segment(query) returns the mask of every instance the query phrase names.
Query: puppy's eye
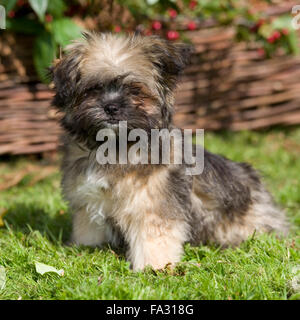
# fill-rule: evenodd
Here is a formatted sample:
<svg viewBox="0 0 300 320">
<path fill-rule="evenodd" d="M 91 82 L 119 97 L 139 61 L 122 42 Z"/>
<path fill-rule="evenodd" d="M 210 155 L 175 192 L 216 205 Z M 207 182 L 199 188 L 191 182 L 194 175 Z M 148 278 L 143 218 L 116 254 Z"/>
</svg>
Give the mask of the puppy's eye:
<svg viewBox="0 0 300 320">
<path fill-rule="evenodd" d="M 89 87 L 86 91 L 86 92 L 90 92 L 102 90 L 104 86 L 102 83 L 99 83 L 95 85 L 91 87 Z"/>
<path fill-rule="evenodd" d="M 137 86 L 132 87 L 130 88 L 130 92 L 131 94 L 136 96 L 140 94 L 141 92 L 141 88 Z"/>
</svg>

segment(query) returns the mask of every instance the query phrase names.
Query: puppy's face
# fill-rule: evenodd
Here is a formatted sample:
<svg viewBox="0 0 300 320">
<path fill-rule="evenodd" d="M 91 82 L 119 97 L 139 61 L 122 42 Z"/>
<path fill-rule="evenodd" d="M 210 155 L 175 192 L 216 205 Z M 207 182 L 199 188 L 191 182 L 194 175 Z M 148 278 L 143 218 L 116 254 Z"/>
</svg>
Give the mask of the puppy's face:
<svg viewBox="0 0 300 320">
<path fill-rule="evenodd" d="M 99 130 L 105 128 L 117 127 L 120 121 L 127 121 L 128 129 L 140 128 L 149 132 L 153 128 L 167 128 L 171 121 L 173 102 L 173 90 L 178 76 L 188 61 L 191 47 L 181 44 L 173 44 L 156 37 L 128 36 L 119 36 L 108 34 L 85 34 L 83 39 L 72 44 L 68 49 L 68 54 L 52 67 L 52 76 L 56 91 L 53 104 L 65 113 L 62 122 L 63 127 L 80 142 L 84 142 L 90 149 L 96 146 L 96 135 Z"/>
</svg>

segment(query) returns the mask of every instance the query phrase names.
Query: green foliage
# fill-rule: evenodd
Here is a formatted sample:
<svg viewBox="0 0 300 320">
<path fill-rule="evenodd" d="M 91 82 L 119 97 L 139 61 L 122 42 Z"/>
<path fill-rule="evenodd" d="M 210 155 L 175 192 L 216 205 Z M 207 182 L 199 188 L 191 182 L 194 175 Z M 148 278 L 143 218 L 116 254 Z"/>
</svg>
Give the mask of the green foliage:
<svg viewBox="0 0 300 320">
<path fill-rule="evenodd" d="M 36 38 L 35 41 L 33 56 L 36 70 L 40 77 L 42 81 L 47 82 L 48 82 L 47 72 L 47 68 L 50 66 L 56 55 L 56 45 L 53 38 L 52 34 L 48 32 L 43 30 Z"/>
<path fill-rule="evenodd" d="M 64 47 L 73 39 L 80 37 L 81 33 L 81 28 L 77 25 L 70 19 L 66 18 L 60 18 L 55 20 L 54 20 L 51 26 L 53 35 L 55 42 Z"/>
<path fill-rule="evenodd" d="M 277 54 L 299 54 L 299 49 L 297 35 L 291 25 L 292 16 L 286 15 L 280 16 L 274 20 L 262 12 L 255 12 L 248 3 L 235 0 L 113 0 L 111 10 L 118 6 L 124 8 L 131 18 L 126 22 L 120 22 L 124 19 L 112 21 L 105 24 L 104 31 L 120 32 L 137 30 L 145 35 L 155 34 L 166 38 L 172 41 L 180 38 L 189 41 L 183 32 L 187 29 L 192 30 L 198 29 L 203 21 L 209 20 L 219 26 L 233 26 L 236 30 L 236 37 L 238 41 L 244 41 L 256 47 L 260 56 L 271 57 Z M 101 1 L 75 0 L 70 1 L 58 0 L 29 0 L 25 1 L 3 0 L 7 15 L 7 29 L 16 32 L 34 35 L 37 41 L 44 41 L 40 44 L 36 44 L 35 48 L 45 47 L 45 34 L 51 35 L 52 39 L 47 41 L 54 45 L 48 46 L 51 52 L 40 57 L 36 55 L 37 49 L 33 55 L 37 72 L 43 81 L 48 81 L 42 68 L 48 65 L 53 47 L 57 55 L 59 46 L 63 49 L 71 40 L 79 37 L 81 28 L 72 21 L 73 17 L 88 21 L 88 25 L 92 25 L 96 28 L 101 25 L 101 10 L 103 9 Z M 261 0 L 261 2 L 273 3 L 271 1 Z M 38 53 L 44 51 L 39 49 Z"/>
<path fill-rule="evenodd" d="M 145 25 L 145 33 L 150 34 L 155 33 L 166 37 L 170 40 L 177 40 L 181 35 L 170 37 L 167 30 L 176 30 L 176 20 L 183 22 L 185 18 L 193 24 L 187 23 L 187 28 L 193 30 L 197 28 L 197 24 L 207 19 L 213 20 L 218 25 L 230 25 L 236 27 L 236 38 L 240 41 L 245 41 L 251 44 L 256 43 L 258 47 L 258 51 L 262 56 L 271 57 L 283 50 L 285 54 L 299 54 L 298 40 L 296 33 L 291 24 L 292 17 L 288 15 L 284 15 L 280 16 L 274 20 L 263 12 L 254 11 L 247 3 L 236 0 L 186 0 L 180 1 L 150 0 L 131 0 L 125 1 L 119 0 L 119 3 L 127 6 L 138 23 Z M 152 30 L 151 25 L 153 19 L 161 21 L 163 25 L 157 30 Z M 260 0 L 261 3 L 266 2 L 272 5 L 272 1 Z M 170 13 L 169 8 L 174 8 L 175 13 Z M 145 21 L 149 21 L 148 25 Z"/>
<path fill-rule="evenodd" d="M 6 10 L 6 14 L 7 14 L 13 9 L 16 4 L 17 0 L 2 0 L 1 5 L 3 5 L 4 6 Z"/>
<path fill-rule="evenodd" d="M 192 247 L 186 244 L 183 258 L 174 271 L 168 270 L 156 273 L 150 269 L 135 273 L 131 271 L 125 259 L 124 252 L 109 248 L 69 247 L 63 244 L 70 236 L 71 219 L 66 203 L 62 200 L 59 185 L 60 177 L 58 173 L 33 186 L 19 185 L 1 193 L 0 208 L 6 208 L 7 212 L 4 218 L 6 226 L 0 229 L 0 266 L 4 267 L 6 272 L 6 284 L 4 289 L 0 291 L 0 299 L 163 299 L 230 299 L 234 300 L 267 299 L 299 299 L 299 292 L 295 287 L 295 272 L 300 260 L 300 186 L 298 177 L 300 170 L 299 152 L 300 144 L 300 128 L 284 131 L 275 129 L 264 133 L 254 132 L 247 132 L 234 133 L 225 131 L 218 133 L 205 133 L 205 145 L 208 150 L 222 154 L 237 161 L 247 161 L 260 170 L 270 190 L 279 204 L 284 207 L 293 226 L 289 236 L 283 239 L 279 239 L 272 235 L 254 235 L 236 249 L 222 249 L 212 246 Z M 65 271 L 63 276 L 52 273 L 40 274 L 36 272 L 36 261 Z M 0 166 L 0 175 L 21 169 L 28 162 L 20 160 Z"/>
<path fill-rule="evenodd" d="M 296 32 L 292 27 L 292 18 L 288 15 L 283 15 L 278 17 L 274 19 L 270 19 L 266 17 L 260 17 L 247 13 L 247 20 L 242 21 L 238 24 L 237 35 L 237 39 L 241 41 L 254 42 L 258 43 L 264 51 L 265 56 L 272 57 L 279 49 L 283 50 L 285 54 L 293 54 L 295 55 L 299 53 L 298 42 L 298 38 Z"/>
<path fill-rule="evenodd" d="M 39 22 L 36 20 L 31 20 L 25 18 L 25 17 L 21 17 L 17 19 L 8 19 L 6 23 L 7 29 L 13 31 L 17 33 L 29 34 L 36 35 L 38 30 L 40 30 L 41 26 Z"/>
<path fill-rule="evenodd" d="M 42 81 L 48 83 L 49 79 L 47 76 L 47 70 L 58 53 L 60 47 L 64 48 L 70 41 L 79 37 L 82 29 L 70 18 L 63 15 L 67 7 L 66 3 L 62 0 L 29 0 L 28 2 L 32 10 L 36 15 L 38 19 L 33 19 L 30 10 L 28 13 L 25 8 L 25 14 L 20 16 L 7 19 L 7 29 L 19 33 L 30 34 L 35 36 L 35 42 L 33 50 L 33 58 L 36 71 Z M 3 3 L 9 13 L 14 9 L 18 9 L 17 5 L 17 1 L 7 0 Z"/>
<path fill-rule="evenodd" d="M 64 13 L 67 8 L 67 6 L 63 0 L 50 0 L 48 4 L 47 10 L 54 18 L 62 18 L 64 15 Z"/>
<path fill-rule="evenodd" d="M 29 2 L 33 10 L 37 15 L 42 23 L 43 22 L 44 22 L 45 17 L 45 13 L 47 9 L 48 5 L 48 0 L 29 0 Z"/>
</svg>

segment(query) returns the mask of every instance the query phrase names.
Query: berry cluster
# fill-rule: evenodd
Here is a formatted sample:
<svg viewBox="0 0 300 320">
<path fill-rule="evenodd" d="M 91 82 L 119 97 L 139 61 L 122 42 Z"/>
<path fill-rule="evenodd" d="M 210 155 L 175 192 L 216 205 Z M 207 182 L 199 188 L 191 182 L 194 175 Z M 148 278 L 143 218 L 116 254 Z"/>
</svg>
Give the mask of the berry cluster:
<svg viewBox="0 0 300 320">
<path fill-rule="evenodd" d="M 289 45 L 290 42 L 288 38 L 290 35 L 290 29 L 283 27 L 278 27 L 278 24 L 274 24 L 274 19 L 270 18 L 268 19 L 264 19 L 260 18 L 255 22 L 250 25 L 249 30 L 254 36 L 256 41 L 262 45 L 262 47 L 258 48 L 257 53 L 258 51 L 258 56 L 262 57 L 269 56 L 275 52 L 281 47 L 285 48 L 287 52 L 291 51 Z"/>
<path fill-rule="evenodd" d="M 157 34 L 166 38 L 172 41 L 178 40 L 181 36 L 181 32 L 176 28 L 178 27 L 177 18 L 183 13 L 173 8 L 168 8 L 161 20 L 158 19 L 152 20 L 148 27 L 142 26 L 142 30 L 144 35 L 150 35 Z M 198 27 L 197 23 L 193 20 L 189 20 L 184 23 L 184 29 L 192 31 L 197 29 Z M 188 4 L 188 10 L 193 11 L 197 8 L 198 4 L 198 0 L 190 0 Z"/>
</svg>

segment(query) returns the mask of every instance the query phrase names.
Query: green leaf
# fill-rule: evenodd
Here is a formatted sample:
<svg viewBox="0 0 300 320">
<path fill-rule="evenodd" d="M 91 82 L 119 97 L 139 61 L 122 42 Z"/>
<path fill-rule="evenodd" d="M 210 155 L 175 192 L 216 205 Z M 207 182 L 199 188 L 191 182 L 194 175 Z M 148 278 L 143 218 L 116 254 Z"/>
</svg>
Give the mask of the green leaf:
<svg viewBox="0 0 300 320">
<path fill-rule="evenodd" d="M 274 29 L 271 25 L 267 24 L 265 24 L 261 26 L 258 31 L 259 35 L 260 35 L 265 38 L 266 38 L 270 37 L 274 30 Z"/>
<path fill-rule="evenodd" d="M 44 275 L 46 273 L 53 272 L 61 276 L 65 275 L 64 274 L 64 270 L 63 269 L 57 270 L 57 269 L 53 267 L 39 262 L 35 262 L 36 272 L 42 275 Z"/>
<path fill-rule="evenodd" d="M 17 1 L 18 0 L 4 0 L 3 2 L 2 0 L 0 4 L 4 6 L 6 10 L 6 14 L 13 9 Z"/>
<path fill-rule="evenodd" d="M 32 8 L 37 15 L 39 17 L 40 21 L 44 21 L 45 13 L 47 9 L 48 5 L 48 0 L 29 0 L 29 2 Z"/>
<path fill-rule="evenodd" d="M 6 282 L 6 275 L 5 268 L 2 266 L 0 266 L 0 290 L 3 290 L 5 288 Z"/>
<path fill-rule="evenodd" d="M 38 35 L 35 41 L 33 57 L 34 59 L 34 64 L 37 72 L 39 76 L 42 81 L 47 83 L 50 81 L 49 80 L 47 76 L 47 69 L 51 64 L 56 54 L 56 47 L 55 43 L 51 34 L 45 31 Z"/>
<path fill-rule="evenodd" d="M 52 16 L 56 18 L 60 18 L 63 16 L 64 12 L 67 8 L 67 7 L 64 1 L 62 0 L 51 0 L 48 4 L 47 12 L 49 12 Z"/>
<path fill-rule="evenodd" d="M 298 37 L 296 32 L 294 31 L 290 31 L 287 38 L 288 40 L 289 46 L 292 53 L 296 55 L 299 54 L 300 51 Z"/>
<path fill-rule="evenodd" d="M 38 21 L 34 20 L 30 20 L 26 18 L 19 18 L 15 19 L 7 19 L 6 24 L 6 28 L 15 32 L 26 34 L 37 34 L 39 33 L 42 26 L 41 25 Z"/>
<path fill-rule="evenodd" d="M 277 18 L 272 21 L 272 25 L 273 29 L 287 29 L 291 31 L 293 30 L 292 23 L 292 17 L 291 17 L 287 15 L 283 15 Z"/>
<path fill-rule="evenodd" d="M 58 19 L 53 21 L 52 26 L 52 30 L 55 42 L 64 47 L 68 44 L 70 43 L 70 41 L 80 37 L 82 29 L 70 19 L 68 18 L 61 18 L 63 19 Z"/>
<path fill-rule="evenodd" d="M 147 4 L 152 5 L 156 4 L 159 0 L 146 0 Z"/>
</svg>

